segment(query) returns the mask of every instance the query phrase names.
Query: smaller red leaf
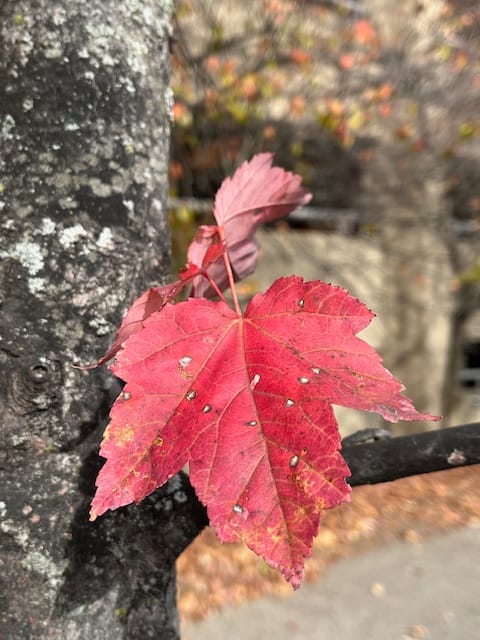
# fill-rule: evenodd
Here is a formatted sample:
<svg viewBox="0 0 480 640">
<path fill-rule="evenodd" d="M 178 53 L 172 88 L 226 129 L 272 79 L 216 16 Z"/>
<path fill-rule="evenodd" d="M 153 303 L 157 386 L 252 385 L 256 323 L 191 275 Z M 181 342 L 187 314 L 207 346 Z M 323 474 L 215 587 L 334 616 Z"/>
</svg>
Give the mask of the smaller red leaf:
<svg viewBox="0 0 480 640">
<path fill-rule="evenodd" d="M 225 227 L 234 221 L 233 225 L 229 227 L 232 237 L 238 238 L 240 234 L 246 236 L 250 236 L 259 224 L 272 221 L 285 216 L 298 206 L 303 205 L 310 201 L 311 195 L 301 185 L 301 177 L 278 167 L 272 167 L 273 153 L 262 153 L 256 155 L 249 161 L 242 164 L 232 176 L 225 179 L 216 195 L 214 213 L 217 222 Z"/>
<path fill-rule="evenodd" d="M 228 255 L 236 280 L 241 280 L 255 271 L 258 252 L 258 246 L 254 237 L 257 226 L 284 217 L 296 208 L 310 201 L 311 196 L 301 185 L 301 177 L 278 167 L 272 167 L 273 153 L 262 153 L 253 157 L 251 161 L 243 163 L 232 176 L 225 179 L 216 195 L 214 213 L 216 220 L 223 229 Z M 188 260 L 200 266 L 209 247 L 214 244 L 218 228 L 214 226 L 202 226 L 188 249 Z M 208 272 L 221 291 L 228 286 L 228 278 L 221 256 L 209 266 Z M 206 280 L 197 279 L 194 284 L 194 297 L 211 296 L 212 289 Z"/>
<path fill-rule="evenodd" d="M 199 270 L 195 266 L 195 269 L 182 277 L 182 273 L 180 280 L 164 286 L 153 287 L 144 292 L 140 297 L 133 302 L 121 324 L 113 344 L 104 355 L 95 364 L 76 367 L 84 370 L 93 369 L 103 365 L 114 357 L 122 347 L 126 340 L 142 328 L 145 320 L 154 313 L 162 310 L 167 303 L 173 301 L 188 283 L 198 274 Z"/>
<path fill-rule="evenodd" d="M 95 364 L 77 367 L 83 370 L 93 369 L 103 365 L 115 356 L 128 338 L 142 328 L 145 320 L 153 313 L 162 310 L 166 304 L 173 301 L 191 281 L 197 278 L 204 278 L 205 269 L 222 257 L 226 250 L 224 242 L 219 242 L 209 246 L 203 256 L 201 265 L 190 262 L 179 272 L 179 280 L 164 286 L 153 287 L 143 293 L 130 307 L 117 333 L 114 343 L 103 357 L 98 360 Z M 208 231 L 204 237 L 209 238 Z"/>
<path fill-rule="evenodd" d="M 142 328 L 144 320 L 153 313 L 162 309 L 168 301 L 173 299 L 180 291 L 179 283 L 173 283 L 164 287 L 153 287 L 143 293 L 130 307 L 117 333 L 115 341 L 111 348 L 107 352 L 97 363 L 96 366 L 101 366 L 114 357 L 128 338 Z"/>
</svg>

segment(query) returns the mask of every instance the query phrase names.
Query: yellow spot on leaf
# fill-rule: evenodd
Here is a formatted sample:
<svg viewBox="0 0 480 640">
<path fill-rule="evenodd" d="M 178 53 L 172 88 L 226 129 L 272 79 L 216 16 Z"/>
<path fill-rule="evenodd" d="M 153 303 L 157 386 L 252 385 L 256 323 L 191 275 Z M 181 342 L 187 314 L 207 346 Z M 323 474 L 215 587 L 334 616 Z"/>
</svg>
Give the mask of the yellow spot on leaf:
<svg viewBox="0 0 480 640">
<path fill-rule="evenodd" d="M 117 433 L 117 444 L 120 446 L 124 446 L 128 444 L 133 441 L 134 437 L 134 430 L 130 427 L 126 425 L 124 428 Z"/>
</svg>

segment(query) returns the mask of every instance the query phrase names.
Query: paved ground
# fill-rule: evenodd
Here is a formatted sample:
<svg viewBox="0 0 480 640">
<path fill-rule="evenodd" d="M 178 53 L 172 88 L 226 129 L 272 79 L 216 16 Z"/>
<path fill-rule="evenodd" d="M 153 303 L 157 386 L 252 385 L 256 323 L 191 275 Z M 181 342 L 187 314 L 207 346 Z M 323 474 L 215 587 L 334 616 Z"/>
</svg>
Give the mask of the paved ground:
<svg viewBox="0 0 480 640">
<path fill-rule="evenodd" d="M 480 640 L 480 527 L 456 530 L 444 536 L 429 539 L 419 544 L 399 543 L 356 557 L 338 562 L 317 583 L 306 585 L 287 599 L 264 599 L 237 609 L 227 609 L 201 623 L 183 625 L 182 640 L 345 640 L 407 640 L 421 638 L 436 640 Z"/>
</svg>

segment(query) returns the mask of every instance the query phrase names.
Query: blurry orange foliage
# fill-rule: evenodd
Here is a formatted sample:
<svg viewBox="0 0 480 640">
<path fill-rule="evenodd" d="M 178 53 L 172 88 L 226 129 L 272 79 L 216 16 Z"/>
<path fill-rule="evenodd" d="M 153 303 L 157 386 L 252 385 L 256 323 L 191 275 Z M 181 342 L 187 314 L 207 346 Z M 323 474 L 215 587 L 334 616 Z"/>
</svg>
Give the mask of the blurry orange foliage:
<svg viewBox="0 0 480 640">
<path fill-rule="evenodd" d="M 366 19 L 363 19 L 356 22 L 354 29 L 355 38 L 358 43 L 366 45 L 370 45 L 376 43 L 377 39 L 377 35 L 376 31 L 374 27 L 370 21 Z"/>
</svg>

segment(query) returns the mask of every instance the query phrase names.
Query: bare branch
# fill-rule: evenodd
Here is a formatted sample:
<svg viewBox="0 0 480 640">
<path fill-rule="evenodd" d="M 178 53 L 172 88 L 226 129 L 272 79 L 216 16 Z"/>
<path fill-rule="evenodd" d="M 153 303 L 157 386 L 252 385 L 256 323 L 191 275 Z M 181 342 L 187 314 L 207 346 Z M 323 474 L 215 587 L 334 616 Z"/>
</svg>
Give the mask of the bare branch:
<svg viewBox="0 0 480 640">
<path fill-rule="evenodd" d="M 349 484 L 355 486 L 388 482 L 404 477 L 475 464 L 480 464 L 480 422 L 400 437 L 377 440 L 363 443 L 350 443 L 345 439 L 342 453 L 352 473 Z"/>
</svg>

